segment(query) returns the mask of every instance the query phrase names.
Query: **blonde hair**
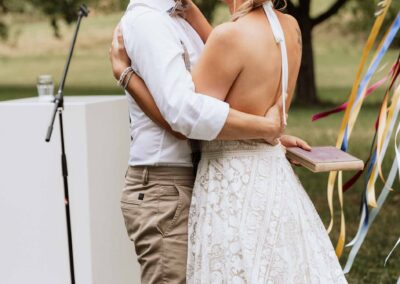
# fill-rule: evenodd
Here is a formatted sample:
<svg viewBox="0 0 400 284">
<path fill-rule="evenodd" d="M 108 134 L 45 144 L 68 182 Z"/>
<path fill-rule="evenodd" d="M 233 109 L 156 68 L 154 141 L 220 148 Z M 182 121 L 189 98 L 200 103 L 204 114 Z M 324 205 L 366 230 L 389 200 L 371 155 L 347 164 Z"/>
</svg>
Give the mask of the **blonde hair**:
<svg viewBox="0 0 400 284">
<path fill-rule="evenodd" d="M 277 3 L 281 2 L 278 0 L 246 0 L 238 9 L 232 16 L 232 21 L 235 21 L 251 12 L 253 10 L 261 6 L 265 3 L 268 2 L 272 2 L 274 6 L 275 7 Z M 287 3 L 286 0 L 283 0 L 284 4 L 284 6 L 278 10 L 283 10 L 287 7 Z"/>
</svg>

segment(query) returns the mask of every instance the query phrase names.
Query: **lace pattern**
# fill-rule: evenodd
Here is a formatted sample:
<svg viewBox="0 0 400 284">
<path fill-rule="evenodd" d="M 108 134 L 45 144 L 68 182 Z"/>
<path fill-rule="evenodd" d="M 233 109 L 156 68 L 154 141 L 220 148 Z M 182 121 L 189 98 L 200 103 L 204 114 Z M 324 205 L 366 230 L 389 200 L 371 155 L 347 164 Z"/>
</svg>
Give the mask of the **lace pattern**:
<svg viewBox="0 0 400 284">
<path fill-rule="evenodd" d="M 285 157 L 284 150 L 280 145 L 271 146 L 259 141 L 215 141 L 202 143 L 203 157 L 200 163 L 193 194 L 189 218 L 189 239 L 187 283 L 325 283 L 347 283 L 327 233 L 312 203 Z"/>
</svg>

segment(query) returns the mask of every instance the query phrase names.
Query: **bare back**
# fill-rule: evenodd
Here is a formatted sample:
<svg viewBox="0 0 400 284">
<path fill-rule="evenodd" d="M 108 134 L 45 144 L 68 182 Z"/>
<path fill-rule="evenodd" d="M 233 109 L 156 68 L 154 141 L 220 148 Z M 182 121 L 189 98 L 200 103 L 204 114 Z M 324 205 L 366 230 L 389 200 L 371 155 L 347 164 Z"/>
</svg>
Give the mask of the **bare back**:
<svg viewBox="0 0 400 284">
<path fill-rule="evenodd" d="M 238 56 L 242 59 L 243 67 L 227 96 L 226 100 L 233 108 L 243 112 L 259 115 L 264 115 L 269 108 L 274 104 L 281 93 L 281 72 L 282 64 L 280 47 L 276 42 L 273 35 L 270 24 L 262 8 L 258 8 L 234 23 L 239 31 L 238 45 Z M 292 17 L 279 12 L 275 11 L 281 24 L 285 37 L 288 55 L 289 69 L 289 73 L 287 110 L 292 99 L 299 71 L 301 60 L 301 37 L 297 23 Z"/>
<path fill-rule="evenodd" d="M 263 116 L 269 108 L 273 106 L 282 93 L 281 83 L 282 71 L 282 61 L 280 45 L 276 41 L 269 21 L 263 7 L 259 7 L 235 22 L 226 23 L 219 26 L 212 32 L 201 57 L 192 74 L 198 92 L 209 95 L 228 102 L 232 108 L 247 113 Z M 286 101 L 286 111 L 292 99 L 299 71 L 301 60 L 301 33 L 296 20 L 290 16 L 274 10 L 284 33 L 288 60 L 288 97 Z"/>
</svg>

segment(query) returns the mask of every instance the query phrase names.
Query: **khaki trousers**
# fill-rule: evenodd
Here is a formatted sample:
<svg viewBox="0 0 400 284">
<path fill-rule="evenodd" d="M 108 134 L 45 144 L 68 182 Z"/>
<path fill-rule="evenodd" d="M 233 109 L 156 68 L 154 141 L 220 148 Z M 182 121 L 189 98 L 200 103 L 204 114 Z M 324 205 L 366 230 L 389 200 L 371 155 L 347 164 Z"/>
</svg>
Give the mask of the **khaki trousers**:
<svg viewBox="0 0 400 284">
<path fill-rule="evenodd" d="M 162 283 L 172 284 L 177 283 L 186 283 L 186 271 L 188 228 L 188 218 L 194 179 L 193 169 L 181 167 L 134 167 L 130 166 L 127 171 L 121 199 L 121 207 L 129 237 L 133 241 L 141 268 L 141 280 L 143 284 Z"/>
</svg>

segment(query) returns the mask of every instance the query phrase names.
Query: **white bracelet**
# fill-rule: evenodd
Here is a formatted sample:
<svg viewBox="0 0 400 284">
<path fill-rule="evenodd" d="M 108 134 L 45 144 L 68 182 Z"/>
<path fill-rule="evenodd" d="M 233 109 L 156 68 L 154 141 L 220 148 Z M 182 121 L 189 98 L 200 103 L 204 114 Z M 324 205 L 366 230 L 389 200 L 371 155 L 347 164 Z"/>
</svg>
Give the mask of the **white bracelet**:
<svg viewBox="0 0 400 284">
<path fill-rule="evenodd" d="M 133 68 L 130 66 L 126 68 L 121 75 L 119 79 L 118 84 L 119 86 L 124 87 L 124 82 L 126 78 L 127 75 L 131 72 L 133 72 Z"/>
</svg>

